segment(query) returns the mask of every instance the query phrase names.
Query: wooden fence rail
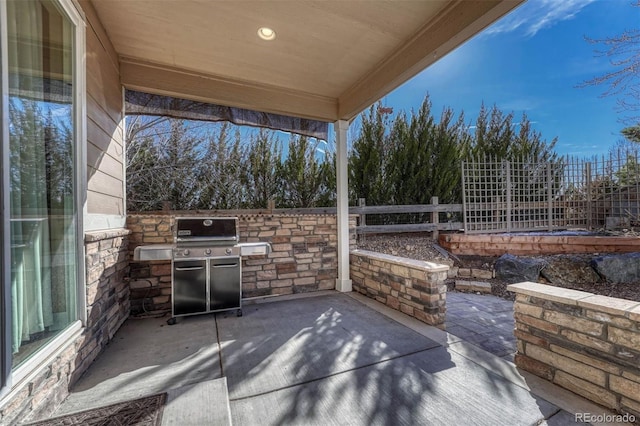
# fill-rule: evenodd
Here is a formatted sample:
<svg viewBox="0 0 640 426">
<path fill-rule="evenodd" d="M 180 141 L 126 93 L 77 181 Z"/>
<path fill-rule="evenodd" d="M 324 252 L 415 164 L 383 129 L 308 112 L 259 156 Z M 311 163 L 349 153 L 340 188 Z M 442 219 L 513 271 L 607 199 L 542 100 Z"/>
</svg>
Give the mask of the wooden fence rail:
<svg viewBox="0 0 640 426">
<path fill-rule="evenodd" d="M 439 231 L 444 230 L 458 230 L 463 228 L 463 222 L 440 222 L 439 217 L 439 213 L 463 213 L 463 204 L 439 204 L 437 197 L 432 197 L 431 204 L 419 205 L 399 205 L 377 206 L 367 206 L 364 199 L 359 199 L 359 206 L 349 208 L 350 214 L 356 214 L 360 215 L 360 219 L 355 231 L 359 234 L 388 233 L 419 232 L 433 232 L 435 239 Z M 424 223 L 407 223 L 374 225 L 367 225 L 367 215 L 417 214 L 430 213 L 429 217 L 431 221 Z"/>
<path fill-rule="evenodd" d="M 461 221 L 449 222 L 440 222 L 439 213 L 463 213 L 463 204 L 439 204 L 437 197 L 432 197 L 431 204 L 367 206 L 364 199 L 359 199 L 359 206 L 349 206 L 349 213 L 359 215 L 359 223 L 356 227 L 356 233 L 361 234 L 388 233 L 419 232 L 433 232 L 436 238 L 439 231 L 448 230 L 461 230 L 464 225 Z M 403 214 L 423 214 L 430 213 L 429 222 L 415 223 L 375 224 L 367 224 L 367 216 Z M 301 208 L 271 209 L 272 214 L 336 214 L 336 207 L 323 207 L 319 208 Z"/>
</svg>

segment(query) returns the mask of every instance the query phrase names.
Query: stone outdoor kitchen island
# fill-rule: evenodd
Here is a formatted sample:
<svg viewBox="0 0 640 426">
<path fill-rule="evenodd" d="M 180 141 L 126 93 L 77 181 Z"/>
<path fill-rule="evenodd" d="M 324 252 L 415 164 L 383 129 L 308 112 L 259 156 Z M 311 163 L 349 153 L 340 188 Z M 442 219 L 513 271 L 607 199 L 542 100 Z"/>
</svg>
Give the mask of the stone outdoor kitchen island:
<svg viewBox="0 0 640 426">
<path fill-rule="evenodd" d="M 273 296 L 333 289 L 337 275 L 337 224 L 335 215 L 317 214 L 238 214 L 240 242 L 269 242 L 273 251 L 267 256 L 245 256 L 242 260 L 242 298 Z M 136 314 L 154 311 L 167 311 L 171 309 L 171 262 L 167 260 L 148 262 L 131 262 L 131 313 Z M 212 214 L 204 212 L 185 212 L 130 214 L 127 219 L 127 225 L 130 230 L 130 256 L 133 257 L 133 250 L 140 245 L 173 243 L 174 237 L 172 227 L 176 216 L 194 216 Z M 355 247 L 355 215 L 351 219 L 350 245 Z"/>
</svg>

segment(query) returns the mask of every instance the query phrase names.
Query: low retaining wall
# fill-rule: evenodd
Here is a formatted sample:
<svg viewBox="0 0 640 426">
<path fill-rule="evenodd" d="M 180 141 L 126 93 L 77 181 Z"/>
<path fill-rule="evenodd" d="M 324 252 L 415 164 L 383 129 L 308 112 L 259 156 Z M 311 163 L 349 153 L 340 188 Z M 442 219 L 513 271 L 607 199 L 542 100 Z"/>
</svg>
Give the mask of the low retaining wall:
<svg viewBox="0 0 640 426">
<path fill-rule="evenodd" d="M 440 234 L 439 239 L 439 244 L 450 252 L 460 255 L 498 256 L 508 253 L 514 255 L 533 255 L 595 253 L 617 253 L 640 252 L 640 237 L 576 236 L 565 235 L 561 236 L 519 235 L 485 235 L 447 234 Z"/>
<path fill-rule="evenodd" d="M 355 250 L 350 253 L 350 273 L 354 290 L 374 299 L 386 305 L 431 325 L 438 325 L 444 323 L 446 307 L 446 283 L 448 266 L 362 250 Z"/>
<path fill-rule="evenodd" d="M 21 383 L 17 384 L 0 404 L 0 424 L 12 424 L 30 419 L 50 417 L 53 412 L 67 396 L 69 388 L 86 370 L 113 337 L 116 332 L 129 315 L 129 286 L 125 279 L 128 274 L 128 229 L 85 233 L 86 299 L 87 324 L 72 341 L 66 343 L 44 363 Z"/>
<path fill-rule="evenodd" d="M 242 289 L 244 298 L 297 293 L 333 289 L 337 275 L 337 223 L 335 214 L 306 214 L 302 215 L 266 214 L 235 215 L 206 212 L 170 212 L 172 213 L 128 214 L 127 226 L 131 231 L 130 255 L 132 260 L 134 248 L 140 245 L 173 242 L 172 226 L 176 216 L 238 216 L 241 242 L 270 242 L 273 250 L 268 256 L 242 257 Z M 167 311 L 171 309 L 171 262 L 135 262 L 131 261 L 131 314 L 147 312 Z M 355 215 L 350 220 L 350 246 L 356 246 Z"/>
<path fill-rule="evenodd" d="M 599 404 L 622 413 L 629 413 L 640 419 L 640 302 L 595 295 L 590 293 L 527 282 L 507 286 L 508 290 L 516 292 L 515 311 L 517 346 L 515 361 L 517 366 Z"/>
</svg>

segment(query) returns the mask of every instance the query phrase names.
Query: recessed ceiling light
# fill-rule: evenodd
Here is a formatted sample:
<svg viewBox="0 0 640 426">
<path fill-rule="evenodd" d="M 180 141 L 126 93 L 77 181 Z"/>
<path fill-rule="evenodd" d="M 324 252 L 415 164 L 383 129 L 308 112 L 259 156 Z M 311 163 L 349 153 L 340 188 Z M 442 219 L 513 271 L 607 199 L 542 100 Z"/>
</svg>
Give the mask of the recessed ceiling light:
<svg viewBox="0 0 640 426">
<path fill-rule="evenodd" d="M 258 29 L 257 33 L 260 38 L 267 41 L 271 41 L 275 39 L 276 38 L 276 34 L 274 30 L 270 28 L 266 27 L 262 27 Z"/>
</svg>

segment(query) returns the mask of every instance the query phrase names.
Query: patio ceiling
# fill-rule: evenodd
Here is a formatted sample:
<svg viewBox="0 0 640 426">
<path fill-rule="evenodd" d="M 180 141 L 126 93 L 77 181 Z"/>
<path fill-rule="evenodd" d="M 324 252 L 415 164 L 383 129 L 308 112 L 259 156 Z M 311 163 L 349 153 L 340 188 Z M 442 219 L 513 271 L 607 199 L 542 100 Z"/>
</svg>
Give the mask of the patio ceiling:
<svg viewBox="0 0 640 426">
<path fill-rule="evenodd" d="M 522 0 L 447 1 L 443 0 L 413 1 L 288 1 L 142 0 L 80 0 L 92 3 L 119 57 L 122 84 L 130 89 L 261 111 L 325 121 L 350 120 L 367 107 L 520 4 Z M 257 36 L 257 29 L 265 26 L 274 29 L 278 36 L 268 43 Z"/>
</svg>

